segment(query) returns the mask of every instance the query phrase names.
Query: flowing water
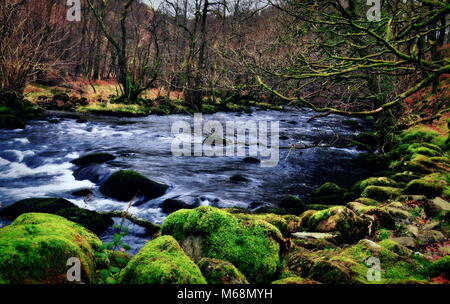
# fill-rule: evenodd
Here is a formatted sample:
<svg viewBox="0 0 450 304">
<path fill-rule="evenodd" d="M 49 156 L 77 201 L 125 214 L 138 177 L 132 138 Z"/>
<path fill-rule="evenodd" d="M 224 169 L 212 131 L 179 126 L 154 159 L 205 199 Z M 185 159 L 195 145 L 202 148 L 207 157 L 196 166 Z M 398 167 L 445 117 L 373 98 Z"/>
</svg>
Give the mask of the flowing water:
<svg viewBox="0 0 450 304">
<path fill-rule="evenodd" d="M 348 138 L 367 128 L 363 121 L 354 119 L 359 127 L 351 126 L 342 123 L 346 118 L 333 115 L 306 122 L 314 114 L 308 110 L 282 111 L 255 111 L 251 114 L 231 113 L 218 113 L 211 115 L 203 115 L 203 120 L 234 121 L 280 121 L 280 161 L 276 167 L 264 168 L 258 164 L 244 163 L 241 157 L 178 157 L 172 155 L 171 146 L 174 136 L 171 132 L 172 123 L 179 120 L 192 121 L 189 115 L 150 116 L 143 118 L 120 118 L 94 117 L 81 124 L 72 119 L 60 118 L 56 121 L 40 120 L 31 121 L 24 130 L 0 130 L 0 201 L 4 206 L 21 199 L 33 197 L 63 197 L 83 208 L 104 211 L 125 209 L 127 204 L 104 196 L 98 190 L 98 185 L 114 171 L 122 169 L 134 170 L 153 180 L 171 185 L 164 196 L 130 208 L 130 212 L 141 218 L 160 224 L 166 216 L 159 207 L 165 199 L 176 198 L 188 202 L 219 207 L 237 206 L 249 208 L 261 203 L 275 203 L 285 195 L 295 195 L 306 199 L 314 188 L 327 181 L 333 181 L 343 186 L 349 186 L 366 173 L 349 162 L 360 152 L 353 148 L 320 147 L 338 138 Z M 114 161 L 81 169 L 71 164 L 71 160 L 92 152 L 106 152 L 118 156 Z M 130 232 L 124 241 L 131 245 L 134 252 L 142 246 L 146 238 L 144 229 L 127 222 Z M 94 195 L 90 202 L 70 194 L 77 189 L 94 188 Z M 248 178 L 249 182 L 233 183 L 228 179 L 235 174 L 241 174 Z M 287 149 L 294 142 L 298 147 L 317 146 L 309 149 Z M 105 240 L 111 240 L 112 228 L 101 238 Z M 0 227 L 9 223 L 0 220 Z"/>
</svg>

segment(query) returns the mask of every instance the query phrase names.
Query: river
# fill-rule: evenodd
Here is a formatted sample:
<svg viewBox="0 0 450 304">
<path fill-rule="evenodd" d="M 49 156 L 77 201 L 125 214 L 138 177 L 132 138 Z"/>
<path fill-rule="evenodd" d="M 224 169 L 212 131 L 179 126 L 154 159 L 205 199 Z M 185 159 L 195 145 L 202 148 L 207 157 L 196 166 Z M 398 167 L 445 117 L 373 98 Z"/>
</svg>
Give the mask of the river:
<svg viewBox="0 0 450 304">
<path fill-rule="evenodd" d="M 153 180 L 171 185 L 164 196 L 130 208 L 130 212 L 141 218 L 160 224 L 166 216 L 159 207 L 166 198 L 176 198 L 188 202 L 214 206 L 222 208 L 235 206 L 249 208 L 262 203 L 275 203 L 285 195 L 296 195 L 307 200 L 312 190 L 326 181 L 332 181 L 347 187 L 367 173 L 362 169 L 356 167 L 349 161 L 360 153 L 354 148 L 320 147 L 338 138 L 348 138 L 368 128 L 363 120 L 353 119 L 357 125 L 342 124 L 346 118 L 334 115 L 319 118 L 311 122 L 306 122 L 314 113 L 306 109 L 287 111 L 254 111 L 250 113 L 219 113 L 203 116 L 204 120 L 231 121 L 280 121 L 280 159 L 277 166 L 268 168 L 242 161 L 242 157 L 181 157 L 172 155 L 171 146 L 174 136 L 171 132 L 171 124 L 178 120 L 192 121 L 192 117 L 186 115 L 150 116 L 143 118 L 92 117 L 81 123 L 69 118 L 46 119 L 30 121 L 25 130 L 0 130 L 0 201 L 4 206 L 21 199 L 33 197 L 63 197 L 81 207 L 93 210 L 107 211 L 126 208 L 127 204 L 104 196 L 98 190 L 98 184 L 116 170 L 125 169 L 134 170 Z M 70 161 L 80 156 L 94 152 L 107 152 L 117 156 L 116 160 L 79 171 Z M 130 232 L 124 239 L 132 248 L 131 252 L 136 252 L 144 243 L 147 238 L 143 229 L 127 222 Z M 89 201 L 70 195 L 75 189 L 94 188 L 94 197 Z M 248 178 L 249 182 L 233 183 L 228 179 L 235 174 L 241 174 Z M 287 149 L 294 142 L 298 147 L 317 146 L 309 149 Z M 102 240 L 111 240 L 112 230 L 102 236 Z M 3 221 L 0 226 L 8 223 Z"/>
</svg>

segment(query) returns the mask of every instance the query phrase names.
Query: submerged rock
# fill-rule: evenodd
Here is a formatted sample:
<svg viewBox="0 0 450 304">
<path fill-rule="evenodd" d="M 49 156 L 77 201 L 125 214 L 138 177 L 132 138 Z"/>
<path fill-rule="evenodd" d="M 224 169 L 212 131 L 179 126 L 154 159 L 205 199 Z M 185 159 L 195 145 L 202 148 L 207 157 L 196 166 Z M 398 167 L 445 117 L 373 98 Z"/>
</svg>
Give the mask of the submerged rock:
<svg viewBox="0 0 450 304">
<path fill-rule="evenodd" d="M 167 199 L 162 203 L 161 207 L 163 212 L 169 214 L 181 209 L 192 209 L 198 207 L 198 204 L 189 204 L 183 201 L 179 200 L 171 199 Z"/>
<path fill-rule="evenodd" d="M 76 165 L 79 166 L 85 166 L 91 164 L 98 163 L 102 163 L 113 160 L 116 158 L 115 156 L 107 153 L 92 153 L 94 154 L 89 154 L 73 160 L 71 162 Z"/>
<path fill-rule="evenodd" d="M 180 246 L 174 238 L 170 236 L 161 236 L 149 242 L 130 260 L 125 268 L 119 273 L 119 281 L 123 284 L 206 284 L 206 281 L 197 265 L 187 257 Z"/>
<path fill-rule="evenodd" d="M 162 235 L 171 235 L 182 244 L 183 248 L 188 255 L 196 261 L 204 257 L 228 261 L 238 268 L 247 278 L 251 282 L 261 283 L 271 281 L 281 264 L 280 256 L 282 247 L 287 245 L 279 230 L 274 226 L 263 220 L 257 219 L 240 219 L 225 211 L 210 207 L 204 206 L 190 210 L 180 210 L 170 215 L 164 222 L 161 228 Z"/>
<path fill-rule="evenodd" d="M 28 213 L 20 216 L 9 226 L 0 229 L 0 281 L 11 284 L 34 283 L 55 284 L 68 283 L 67 274 L 69 267 L 67 263 L 70 258 L 75 257 L 81 261 L 81 273 L 82 281 L 93 284 L 95 277 L 95 271 L 97 264 L 96 253 L 101 251 L 101 241 L 92 233 L 82 227 L 59 216 L 47 214 Z"/>
<path fill-rule="evenodd" d="M 203 275 L 206 279 L 209 284 L 248 284 L 248 282 L 244 275 L 232 264 L 230 262 L 213 259 L 208 258 L 204 258 L 199 261 L 198 265 Z"/>
<path fill-rule="evenodd" d="M 166 185 L 152 181 L 138 173 L 130 170 L 123 170 L 113 173 L 100 188 L 100 190 L 103 194 L 121 201 L 129 202 L 136 196 L 142 196 L 147 201 L 164 195 L 166 191 L 169 187 Z"/>
<path fill-rule="evenodd" d="M 230 181 L 235 182 L 248 182 L 249 180 L 248 178 L 242 175 L 238 174 L 234 175 L 230 177 Z"/>
</svg>

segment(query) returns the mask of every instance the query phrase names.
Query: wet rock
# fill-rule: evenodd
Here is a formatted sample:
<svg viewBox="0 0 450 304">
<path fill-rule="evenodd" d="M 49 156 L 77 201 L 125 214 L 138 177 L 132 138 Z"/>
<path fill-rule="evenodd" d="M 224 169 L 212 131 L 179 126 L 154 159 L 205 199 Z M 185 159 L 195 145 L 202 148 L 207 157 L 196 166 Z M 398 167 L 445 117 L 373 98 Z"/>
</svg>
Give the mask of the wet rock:
<svg viewBox="0 0 450 304">
<path fill-rule="evenodd" d="M 243 159 L 243 161 L 244 163 L 257 164 L 261 163 L 261 160 L 258 159 L 253 157 L 247 157 Z"/>
<path fill-rule="evenodd" d="M 136 172 L 129 170 L 123 170 L 113 173 L 100 188 L 100 190 L 103 194 L 121 201 L 129 202 L 136 196 L 143 196 L 145 201 L 147 201 L 164 195 L 166 191 L 169 187 L 167 185 L 155 182 L 147 178 Z"/>
<path fill-rule="evenodd" d="M 403 183 L 407 183 L 413 180 L 417 179 L 421 177 L 422 176 L 413 172 L 405 171 L 406 172 L 397 173 L 390 177 L 397 182 Z"/>
<path fill-rule="evenodd" d="M 367 186 L 361 195 L 362 197 L 367 198 L 373 199 L 377 201 L 384 201 L 389 199 L 393 199 L 401 195 L 402 193 L 402 189 L 398 188 L 391 187 L 377 186 Z"/>
<path fill-rule="evenodd" d="M 169 214 L 181 209 L 192 209 L 198 207 L 198 204 L 189 204 L 183 201 L 174 199 L 167 199 L 162 203 L 161 207 L 163 212 Z"/>
<path fill-rule="evenodd" d="M 24 129 L 25 127 L 25 123 L 19 118 L 13 115 L 9 114 L 1 114 L 0 117 L 0 129 Z"/>
<path fill-rule="evenodd" d="M 71 193 L 71 195 L 78 197 L 85 197 L 93 194 L 92 189 L 80 189 L 82 190 L 78 190 Z"/>
<path fill-rule="evenodd" d="M 230 177 L 230 181 L 238 183 L 239 182 L 248 182 L 249 180 L 248 178 L 242 175 L 238 174 L 237 174 L 235 175 L 234 175 Z"/>
<path fill-rule="evenodd" d="M 102 163 L 113 160 L 117 157 L 107 153 L 92 153 L 94 154 L 89 154 L 73 160 L 70 162 L 78 166 L 86 166 L 92 164 L 98 163 Z"/>
<path fill-rule="evenodd" d="M 13 219 L 25 213 L 35 212 L 55 214 L 57 212 L 62 209 L 69 208 L 73 208 L 77 206 L 69 201 L 62 198 L 31 198 L 29 199 L 21 200 L 16 202 L 11 205 L 0 210 L 0 216 L 9 218 Z"/>
<path fill-rule="evenodd" d="M 76 180 L 88 180 L 96 184 L 100 184 L 104 182 L 106 179 L 111 173 L 112 172 L 108 169 L 100 166 L 92 165 L 90 166 L 80 167 L 75 170 L 73 174 Z"/>
<path fill-rule="evenodd" d="M 66 208 L 58 211 L 56 214 L 65 218 L 71 221 L 79 224 L 98 235 L 104 233 L 108 228 L 114 224 L 114 221 L 110 218 L 100 214 L 94 211 L 83 209 L 77 207 L 75 208 Z"/>
<path fill-rule="evenodd" d="M 219 260 L 207 258 L 204 258 L 199 261 L 198 265 L 203 275 L 209 284 L 248 284 L 248 282 L 244 275 L 232 264 L 226 261 Z"/>
<path fill-rule="evenodd" d="M 174 238 L 170 236 L 161 236 L 149 242 L 130 260 L 125 268 L 120 273 L 119 278 L 120 284 L 206 284 L 206 281 L 197 265 L 187 257 L 180 246 Z"/>
<path fill-rule="evenodd" d="M 82 227 L 63 218 L 55 215 L 35 213 L 28 213 L 20 216 L 9 226 L 0 229 L 0 261 L 0 276 L 2 283 L 19 284 L 29 283 L 58 284 L 67 283 L 67 261 L 72 257 L 77 257 L 81 263 L 81 278 L 84 283 L 94 283 L 96 274 L 95 270 L 100 261 L 96 254 L 101 252 L 101 241 L 92 233 Z"/>
<path fill-rule="evenodd" d="M 446 212 L 450 212 L 450 203 L 443 199 L 439 197 L 427 201 L 425 205 L 425 211 L 428 216 L 433 216 L 438 214 L 443 211 Z"/>
</svg>

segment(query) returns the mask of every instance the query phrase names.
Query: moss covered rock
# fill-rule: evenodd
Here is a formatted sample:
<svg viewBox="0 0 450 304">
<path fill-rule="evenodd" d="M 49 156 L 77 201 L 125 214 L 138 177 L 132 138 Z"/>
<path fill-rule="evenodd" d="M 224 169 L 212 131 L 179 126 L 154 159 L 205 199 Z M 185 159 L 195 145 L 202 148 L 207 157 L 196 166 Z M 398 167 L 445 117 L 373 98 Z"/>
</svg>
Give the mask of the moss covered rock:
<svg viewBox="0 0 450 304">
<path fill-rule="evenodd" d="M 402 189 L 398 188 L 391 187 L 375 186 L 367 186 L 361 195 L 364 198 L 368 198 L 376 200 L 381 202 L 389 199 L 393 199 L 397 197 L 402 194 Z"/>
<path fill-rule="evenodd" d="M 188 255 L 196 261 L 204 257 L 228 261 L 234 265 L 252 282 L 270 282 L 280 266 L 280 247 L 285 245 L 285 241 L 280 232 L 276 227 L 263 220 L 253 219 L 242 219 L 225 211 L 210 207 L 205 206 L 190 210 L 180 210 L 168 216 L 161 228 L 162 235 L 172 235 L 183 247 Z"/>
<path fill-rule="evenodd" d="M 397 182 L 402 183 L 407 183 L 415 179 L 417 179 L 421 177 L 421 175 L 410 171 L 403 171 L 405 172 L 396 173 L 390 177 Z"/>
<path fill-rule="evenodd" d="M 306 210 L 306 206 L 304 202 L 299 198 L 292 196 L 286 196 L 280 201 L 279 206 L 280 208 L 285 209 L 288 213 L 293 214 L 299 215 L 300 214 Z"/>
<path fill-rule="evenodd" d="M 422 195 L 424 195 L 429 198 L 433 198 L 442 194 L 443 190 L 443 188 L 441 185 L 434 183 L 430 180 L 422 179 L 418 179 L 412 181 L 408 183 L 404 191 L 405 194 Z"/>
<path fill-rule="evenodd" d="M 302 214 L 300 218 L 300 229 L 305 231 L 316 232 L 332 232 L 338 235 L 337 239 L 341 242 L 353 242 L 362 238 L 368 233 L 368 228 L 369 222 L 358 215 L 350 209 L 343 206 L 339 206 L 319 211 L 308 211 Z"/>
<path fill-rule="evenodd" d="M 354 188 L 358 193 L 362 193 L 368 186 L 379 186 L 394 187 L 398 187 L 398 186 L 397 182 L 389 178 L 385 177 L 373 177 L 366 179 L 357 183 Z"/>
<path fill-rule="evenodd" d="M 76 165 L 80 166 L 84 166 L 95 163 L 102 163 L 116 159 L 115 158 L 115 156 L 107 153 L 92 153 L 94 154 L 89 154 L 73 160 L 71 162 Z"/>
<path fill-rule="evenodd" d="M 332 205 L 341 204 L 344 200 L 345 189 L 342 188 L 336 184 L 328 182 L 313 191 L 312 199 L 314 203 Z"/>
<path fill-rule="evenodd" d="M 232 264 L 230 262 L 213 259 L 207 258 L 202 258 L 198 264 L 203 275 L 209 284 L 248 284 L 248 282 L 244 275 Z"/>
<path fill-rule="evenodd" d="M 8 283 L 68 283 L 66 274 L 69 268 L 67 264 L 69 258 L 75 257 L 80 259 L 82 280 L 89 283 L 94 282 L 96 265 L 96 253 L 101 249 L 101 242 L 95 235 L 82 227 L 63 218 L 55 215 L 35 213 L 28 213 L 20 216 L 9 226 L 0 229 L 0 279 Z"/>
<path fill-rule="evenodd" d="M 147 201 L 164 195 L 169 186 L 152 181 L 138 173 L 130 170 L 121 170 L 111 175 L 104 184 L 100 187 L 100 191 L 104 194 L 120 201 L 130 201 L 136 196 L 143 196 Z"/>
<path fill-rule="evenodd" d="M 206 281 L 197 265 L 187 257 L 180 246 L 174 238 L 170 236 L 163 236 L 155 239 L 148 243 L 130 260 L 125 268 L 119 273 L 119 281 L 123 284 L 206 284 Z"/>
<path fill-rule="evenodd" d="M 427 275 L 430 277 L 436 277 L 442 275 L 443 275 L 448 279 L 450 279 L 450 255 L 443 257 L 429 265 L 427 269 Z"/>
<path fill-rule="evenodd" d="M 296 276 L 292 276 L 287 278 L 282 279 L 272 282 L 272 284 L 280 285 L 293 285 L 302 284 L 300 285 L 307 284 L 319 284 L 317 281 L 306 279 Z"/>
<path fill-rule="evenodd" d="M 9 114 L 1 114 L 0 117 L 0 129 L 24 129 L 25 127 L 25 125 L 23 121 L 19 118 L 13 115 Z"/>
</svg>

